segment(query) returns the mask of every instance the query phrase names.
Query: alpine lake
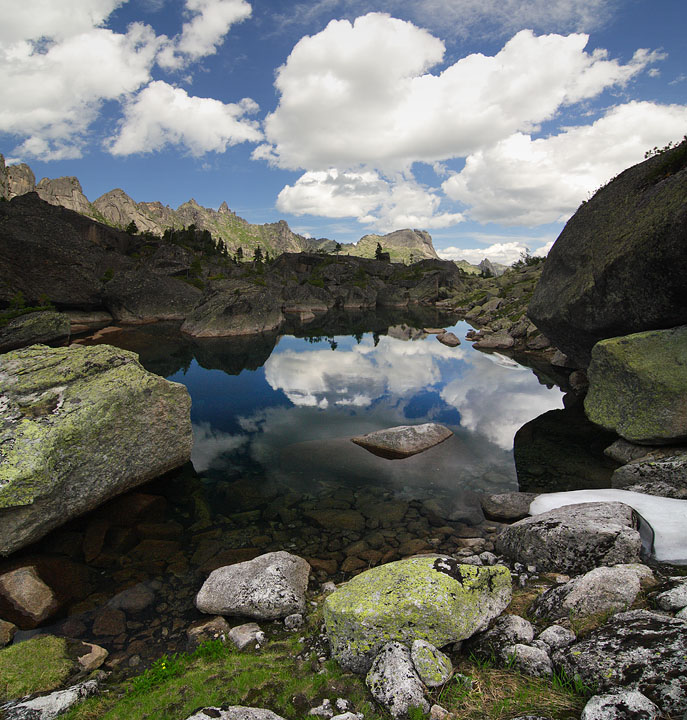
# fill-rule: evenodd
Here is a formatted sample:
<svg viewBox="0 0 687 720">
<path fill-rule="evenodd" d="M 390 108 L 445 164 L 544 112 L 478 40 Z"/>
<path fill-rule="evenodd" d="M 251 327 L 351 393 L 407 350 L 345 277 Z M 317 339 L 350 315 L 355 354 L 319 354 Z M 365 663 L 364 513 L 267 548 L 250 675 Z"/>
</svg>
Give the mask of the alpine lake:
<svg viewBox="0 0 687 720">
<path fill-rule="evenodd" d="M 348 313 L 304 324 L 294 321 L 285 334 L 206 339 L 188 338 L 172 323 L 112 328 L 76 340 L 85 344 L 103 342 L 137 352 L 145 369 L 187 386 L 192 400 L 193 450 L 191 463 L 110 502 L 56 530 L 39 543 L 12 557 L 12 561 L 36 560 L 62 603 L 61 616 L 49 626 L 18 633 L 17 639 L 50 632 L 97 643 L 110 651 L 109 666 L 135 673 L 152 659 L 186 648 L 188 626 L 204 617 L 194 608 L 194 596 L 212 569 L 282 549 L 308 559 L 313 569 L 311 583 L 340 582 L 370 567 L 416 553 L 437 552 L 464 555 L 491 549 L 500 524 L 484 518 L 479 494 L 538 489 L 577 489 L 569 460 L 573 456 L 596 487 L 607 486 L 611 470 L 601 454 L 608 441 L 573 429 L 575 410 L 563 410 L 563 394 L 550 364 L 534 369 L 502 354 L 481 352 L 463 339 L 471 326 L 453 316 L 418 310 L 386 313 Z M 396 461 L 379 457 L 351 442 L 351 437 L 380 429 L 428 422 L 442 423 L 454 432 L 448 440 L 418 455 Z M 445 347 L 429 329 L 446 328 L 462 339 L 458 347 Z M 517 432 L 519 461 L 517 474 L 513 444 Z M 536 417 L 550 418 L 541 428 Z"/>
</svg>

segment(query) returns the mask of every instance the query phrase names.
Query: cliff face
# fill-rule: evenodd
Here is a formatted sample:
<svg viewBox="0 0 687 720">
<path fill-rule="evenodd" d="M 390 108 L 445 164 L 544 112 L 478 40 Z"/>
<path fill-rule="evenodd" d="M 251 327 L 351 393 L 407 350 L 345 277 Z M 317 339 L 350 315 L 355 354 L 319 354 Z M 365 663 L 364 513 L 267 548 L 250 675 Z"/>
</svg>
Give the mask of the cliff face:
<svg viewBox="0 0 687 720">
<path fill-rule="evenodd" d="M 384 252 L 388 252 L 392 261 L 400 261 L 407 262 L 425 259 L 440 259 L 433 246 L 431 236 L 425 231 L 420 230 L 402 229 L 383 236 L 374 234 L 365 235 L 356 244 L 347 244 L 342 247 L 341 253 L 345 254 L 371 258 L 375 257 L 378 242 Z"/>
</svg>

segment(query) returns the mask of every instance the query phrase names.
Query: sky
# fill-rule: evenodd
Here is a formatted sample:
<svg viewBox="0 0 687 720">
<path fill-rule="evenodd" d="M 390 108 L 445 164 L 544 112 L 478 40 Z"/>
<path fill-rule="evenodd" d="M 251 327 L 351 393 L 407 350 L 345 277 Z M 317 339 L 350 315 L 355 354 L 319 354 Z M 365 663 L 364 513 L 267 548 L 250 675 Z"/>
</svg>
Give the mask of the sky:
<svg viewBox="0 0 687 720">
<path fill-rule="evenodd" d="M 511 263 L 525 251 L 544 255 L 578 206 L 620 171 L 642 160 L 647 150 L 681 140 L 687 131 L 687 2 L 679 0 L 242 0 L 0 0 L 0 150 L 8 163 L 27 162 L 39 178 L 76 175 L 90 201 L 118 186 L 137 201 L 158 200 L 175 208 L 192 197 L 203 206 L 217 208 L 223 202 L 251 223 L 286 220 L 295 232 L 352 243 L 364 235 L 410 227 L 429 231 L 442 258 Z"/>
</svg>

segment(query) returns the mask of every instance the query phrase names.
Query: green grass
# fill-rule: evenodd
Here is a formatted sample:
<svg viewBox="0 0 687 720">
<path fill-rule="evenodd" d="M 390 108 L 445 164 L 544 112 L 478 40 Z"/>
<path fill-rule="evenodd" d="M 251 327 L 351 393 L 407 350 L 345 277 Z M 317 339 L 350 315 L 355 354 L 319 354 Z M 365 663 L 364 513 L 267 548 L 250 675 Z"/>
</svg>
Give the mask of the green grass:
<svg viewBox="0 0 687 720">
<path fill-rule="evenodd" d="M 61 685 L 74 673 L 76 666 L 73 660 L 68 658 L 66 640 L 52 636 L 41 636 L 8 647 L 0 651 L 0 701 L 21 697 L 30 693 L 53 690 Z"/>
</svg>

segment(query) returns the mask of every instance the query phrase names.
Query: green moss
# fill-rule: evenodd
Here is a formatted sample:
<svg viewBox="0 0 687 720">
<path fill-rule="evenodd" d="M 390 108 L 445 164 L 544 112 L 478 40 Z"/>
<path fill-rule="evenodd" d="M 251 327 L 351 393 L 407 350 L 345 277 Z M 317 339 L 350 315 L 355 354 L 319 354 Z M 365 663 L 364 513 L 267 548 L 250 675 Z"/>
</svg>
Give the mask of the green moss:
<svg viewBox="0 0 687 720">
<path fill-rule="evenodd" d="M 67 647 L 65 639 L 47 635 L 27 640 L 0 650 L 0 701 L 17 698 L 31 693 L 54 690 L 64 683 L 75 670 L 75 663 L 67 656 Z"/>
</svg>

